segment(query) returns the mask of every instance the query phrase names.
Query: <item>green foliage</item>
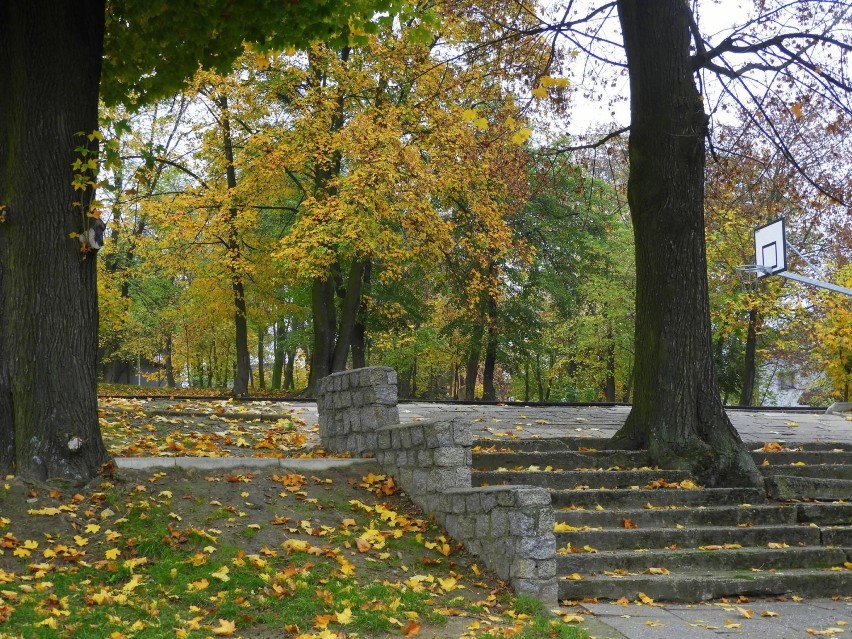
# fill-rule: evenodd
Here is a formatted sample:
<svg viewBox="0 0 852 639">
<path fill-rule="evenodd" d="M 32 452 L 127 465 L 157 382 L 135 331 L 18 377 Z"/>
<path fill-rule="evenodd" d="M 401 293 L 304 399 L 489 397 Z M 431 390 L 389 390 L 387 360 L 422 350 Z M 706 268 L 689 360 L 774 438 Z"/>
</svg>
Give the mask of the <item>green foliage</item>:
<svg viewBox="0 0 852 639">
<path fill-rule="evenodd" d="M 325 2 L 282 2 L 274 0 L 196 0 L 168 3 L 143 0 L 109 0 L 101 98 L 109 105 L 122 103 L 133 107 L 167 97 L 188 84 L 200 66 L 221 73 L 228 73 L 235 59 L 244 52 L 247 42 L 258 51 L 281 50 L 291 47 L 305 48 L 315 41 L 325 41 L 335 47 L 362 40 L 382 24 L 389 23 L 401 3 L 395 0 L 336 0 Z"/>
</svg>

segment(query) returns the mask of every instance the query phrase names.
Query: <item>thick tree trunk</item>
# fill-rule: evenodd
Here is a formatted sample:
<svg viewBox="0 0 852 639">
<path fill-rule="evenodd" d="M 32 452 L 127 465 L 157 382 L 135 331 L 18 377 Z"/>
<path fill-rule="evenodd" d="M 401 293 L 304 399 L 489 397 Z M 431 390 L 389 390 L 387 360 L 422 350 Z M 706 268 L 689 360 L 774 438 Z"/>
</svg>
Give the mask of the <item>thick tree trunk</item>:
<svg viewBox="0 0 852 639">
<path fill-rule="evenodd" d="M 98 144 L 75 134 L 97 130 L 98 97 L 104 30 L 104 0 L 81 3 L 61 2 L 0 2 L 0 204 L 3 208 L 0 224 L 0 474 L 15 472 L 20 476 L 40 480 L 61 478 L 78 481 L 90 480 L 108 459 L 98 425 L 96 380 L 98 320 L 95 253 L 82 254 L 80 242 L 68 234 L 84 232 L 84 214 L 80 205 L 81 192 L 72 190 L 72 163 L 81 156 L 74 148 L 85 145 L 93 154 Z M 95 196 L 90 190 L 81 195 L 88 200 Z"/>
<path fill-rule="evenodd" d="M 469 348 L 465 371 L 464 395 L 463 399 L 470 401 L 475 399 L 476 382 L 478 375 L 479 363 L 481 352 L 481 344 L 484 330 L 481 323 L 477 323 L 473 328 Z"/>
<path fill-rule="evenodd" d="M 739 401 L 739 406 L 753 406 L 754 389 L 756 378 L 756 350 L 758 313 L 756 309 L 749 310 L 744 366 L 743 385 Z"/>
<path fill-rule="evenodd" d="M 704 140 L 708 120 L 694 82 L 690 58 L 689 7 L 681 0 L 618 0 L 618 7 L 628 64 L 631 91 L 630 168 L 628 195 L 635 235 L 637 281 L 636 304 L 636 360 L 634 404 L 626 423 L 610 442 L 610 447 L 647 447 L 653 464 L 692 470 L 701 481 L 710 485 L 760 485 L 762 478 L 723 409 L 717 388 L 712 351 L 703 220 Z"/>
<path fill-rule="evenodd" d="M 365 266 L 364 262 L 354 261 L 350 267 L 343 298 L 340 319 L 332 360 L 332 372 L 339 372 L 345 370 L 353 338 L 356 321 L 360 308 Z"/>
<path fill-rule="evenodd" d="M 296 348 L 291 348 L 286 354 L 286 362 L 284 370 L 284 375 L 283 388 L 286 390 L 295 390 L 294 377 L 294 367 L 296 355 Z"/>
<path fill-rule="evenodd" d="M 313 395 L 316 391 L 319 380 L 332 373 L 332 361 L 334 352 L 336 323 L 336 314 L 333 283 L 328 278 L 315 278 L 312 285 L 313 344 L 311 359 L 308 394 Z"/>
</svg>

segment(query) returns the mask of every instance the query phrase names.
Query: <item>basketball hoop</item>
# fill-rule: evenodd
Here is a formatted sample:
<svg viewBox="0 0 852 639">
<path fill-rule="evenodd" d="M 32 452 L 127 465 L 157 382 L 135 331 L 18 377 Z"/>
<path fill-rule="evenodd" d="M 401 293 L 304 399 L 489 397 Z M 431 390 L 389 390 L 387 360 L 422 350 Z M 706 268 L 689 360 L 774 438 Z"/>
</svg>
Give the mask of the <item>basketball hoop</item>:
<svg viewBox="0 0 852 639">
<path fill-rule="evenodd" d="M 771 273 L 771 269 L 759 264 L 747 264 L 735 266 L 740 282 L 740 287 L 743 292 L 748 293 L 757 291 L 760 278 Z"/>
</svg>

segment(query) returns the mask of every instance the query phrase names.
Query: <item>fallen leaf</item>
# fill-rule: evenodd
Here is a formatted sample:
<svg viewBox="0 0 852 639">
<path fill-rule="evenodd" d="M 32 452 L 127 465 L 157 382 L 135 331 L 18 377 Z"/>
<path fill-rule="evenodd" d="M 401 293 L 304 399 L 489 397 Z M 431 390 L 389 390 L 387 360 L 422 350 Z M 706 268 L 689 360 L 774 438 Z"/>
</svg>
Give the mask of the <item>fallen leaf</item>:
<svg viewBox="0 0 852 639">
<path fill-rule="evenodd" d="M 219 626 L 212 628 L 212 632 L 217 635 L 224 636 L 229 636 L 233 634 L 236 630 L 236 624 L 231 621 L 223 619 L 219 619 Z"/>
</svg>

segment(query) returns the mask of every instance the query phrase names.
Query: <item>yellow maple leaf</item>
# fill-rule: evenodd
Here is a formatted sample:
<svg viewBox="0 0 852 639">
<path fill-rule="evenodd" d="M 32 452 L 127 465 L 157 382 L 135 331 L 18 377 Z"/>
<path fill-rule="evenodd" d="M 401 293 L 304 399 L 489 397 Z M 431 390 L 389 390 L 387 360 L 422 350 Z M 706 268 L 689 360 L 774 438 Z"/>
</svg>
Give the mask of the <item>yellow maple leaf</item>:
<svg viewBox="0 0 852 639">
<path fill-rule="evenodd" d="M 116 548 L 112 548 L 105 551 L 105 555 L 106 559 L 110 560 L 114 560 L 118 558 L 121 554 L 120 550 Z"/>
<path fill-rule="evenodd" d="M 226 582 L 230 580 L 230 577 L 228 575 L 230 569 L 226 566 L 221 566 L 221 567 L 212 573 L 211 572 L 211 576 L 223 582 Z"/>
<path fill-rule="evenodd" d="M 91 523 L 86 525 L 84 532 L 94 534 L 99 532 L 101 527 L 97 524 Z"/>
<path fill-rule="evenodd" d="M 346 607 L 343 611 L 335 613 L 335 620 L 339 623 L 343 625 L 347 625 L 353 621 L 353 616 L 352 611 L 350 607 Z"/>
<path fill-rule="evenodd" d="M 774 612 L 769 610 L 765 610 L 761 612 L 761 617 L 766 617 L 770 618 L 779 616 L 779 613 Z"/>
<path fill-rule="evenodd" d="M 535 88 L 531 90 L 532 95 L 537 99 L 545 99 L 548 95 L 548 89 L 542 86 L 540 86 Z"/>
<path fill-rule="evenodd" d="M 457 581 L 455 578 L 449 577 L 447 578 L 438 578 L 438 582 L 441 587 L 445 592 L 449 592 L 458 588 Z"/>
<path fill-rule="evenodd" d="M 211 629 L 214 634 L 221 636 L 229 636 L 233 634 L 236 630 L 236 624 L 232 621 L 223 619 L 219 619 L 219 625 Z"/>
<path fill-rule="evenodd" d="M 475 109 L 467 109 L 462 112 L 462 120 L 466 122 L 471 122 L 477 118 L 478 114 Z"/>
</svg>

